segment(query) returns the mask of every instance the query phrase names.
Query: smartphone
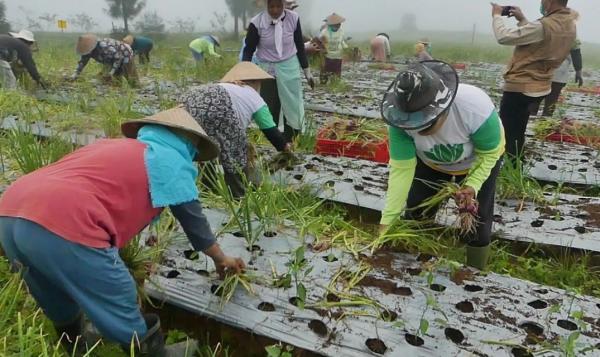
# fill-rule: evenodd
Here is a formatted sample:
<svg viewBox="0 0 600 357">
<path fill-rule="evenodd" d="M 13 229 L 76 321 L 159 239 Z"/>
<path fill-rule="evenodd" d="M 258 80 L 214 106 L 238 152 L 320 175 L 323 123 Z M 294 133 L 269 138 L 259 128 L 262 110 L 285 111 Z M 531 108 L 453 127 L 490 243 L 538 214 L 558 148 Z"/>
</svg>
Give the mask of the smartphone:
<svg viewBox="0 0 600 357">
<path fill-rule="evenodd" d="M 502 12 L 501 16 L 509 17 L 511 16 L 510 11 L 513 10 L 514 7 L 512 6 L 503 6 L 502 8 Z"/>
</svg>

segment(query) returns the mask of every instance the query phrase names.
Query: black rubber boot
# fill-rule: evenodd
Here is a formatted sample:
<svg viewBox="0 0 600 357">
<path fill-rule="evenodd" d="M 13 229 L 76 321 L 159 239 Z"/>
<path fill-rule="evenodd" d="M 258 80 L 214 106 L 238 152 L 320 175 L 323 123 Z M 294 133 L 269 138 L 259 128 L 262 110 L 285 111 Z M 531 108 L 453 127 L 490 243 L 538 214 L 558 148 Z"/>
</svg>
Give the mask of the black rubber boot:
<svg viewBox="0 0 600 357">
<path fill-rule="evenodd" d="M 54 324 L 55 329 L 60 342 L 71 357 L 75 353 L 75 355 L 81 355 L 85 354 L 85 342 L 82 337 L 84 330 L 84 318 L 81 312 L 75 319 L 68 323 L 59 325 L 58 324 Z"/>
<path fill-rule="evenodd" d="M 133 341 L 133 348 L 135 356 L 163 357 L 167 357 L 165 349 L 164 337 L 160 329 L 160 320 L 157 314 L 145 314 L 144 317 L 147 327 L 147 332 L 145 337 L 139 341 Z M 122 349 L 129 355 L 131 351 L 131 345 L 123 345 Z"/>
</svg>

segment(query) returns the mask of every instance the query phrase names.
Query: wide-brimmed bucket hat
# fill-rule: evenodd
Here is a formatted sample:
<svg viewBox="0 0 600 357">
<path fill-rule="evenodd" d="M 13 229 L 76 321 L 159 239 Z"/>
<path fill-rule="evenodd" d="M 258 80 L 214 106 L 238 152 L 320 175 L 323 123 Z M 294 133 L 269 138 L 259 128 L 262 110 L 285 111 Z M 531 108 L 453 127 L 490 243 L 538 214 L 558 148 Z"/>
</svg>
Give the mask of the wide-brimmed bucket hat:
<svg viewBox="0 0 600 357">
<path fill-rule="evenodd" d="M 332 26 L 341 24 L 347 20 L 343 17 L 335 13 L 334 13 L 330 15 L 325 19 L 325 20 L 327 24 Z"/>
<path fill-rule="evenodd" d="M 450 64 L 440 61 L 424 61 L 410 64 L 407 69 L 399 74 L 389 87 L 383 98 L 381 106 L 381 113 L 383 118 L 389 125 L 408 130 L 422 130 L 433 124 L 440 116 L 446 112 L 453 102 L 457 92 L 459 81 L 458 75 Z"/>
<path fill-rule="evenodd" d="M 265 71 L 258 66 L 253 63 L 249 62 L 240 62 L 230 69 L 221 80 L 221 82 L 228 83 L 243 81 L 264 80 L 271 79 L 275 79 Z"/>
<path fill-rule="evenodd" d="M 35 42 L 35 38 L 33 33 L 31 31 L 24 29 L 23 29 L 18 32 L 10 32 L 8 33 L 11 37 L 24 40 L 28 42 Z"/>
<path fill-rule="evenodd" d="M 97 45 L 98 41 L 98 37 L 93 34 L 86 34 L 79 36 L 78 41 L 76 47 L 76 52 L 80 55 L 88 55 L 94 50 Z"/>
<path fill-rule="evenodd" d="M 198 150 L 197 161 L 208 161 L 217 157 L 220 152 L 219 147 L 212 141 L 198 122 L 182 107 L 177 107 L 172 109 L 160 112 L 154 115 L 140 119 L 132 120 L 125 122 L 121 125 L 121 129 L 124 136 L 128 138 L 136 138 L 140 128 L 147 124 L 151 124 L 160 125 L 181 130 L 192 135 L 198 139 L 197 148 Z"/>
<path fill-rule="evenodd" d="M 219 37 L 218 37 L 214 35 L 208 35 L 213 41 L 215 46 L 220 47 L 220 41 Z"/>
<path fill-rule="evenodd" d="M 133 45 L 134 40 L 134 36 L 132 35 L 127 35 L 127 36 L 123 38 L 122 42 L 123 42 L 129 45 L 129 46 Z"/>
</svg>

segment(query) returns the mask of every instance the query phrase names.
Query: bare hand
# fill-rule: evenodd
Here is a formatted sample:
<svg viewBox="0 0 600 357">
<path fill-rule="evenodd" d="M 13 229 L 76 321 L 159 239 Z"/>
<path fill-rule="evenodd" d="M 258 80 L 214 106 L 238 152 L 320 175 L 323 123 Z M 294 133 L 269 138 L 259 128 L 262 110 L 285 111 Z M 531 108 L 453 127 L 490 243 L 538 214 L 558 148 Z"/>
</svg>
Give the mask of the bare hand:
<svg viewBox="0 0 600 357">
<path fill-rule="evenodd" d="M 491 3 L 492 7 L 492 16 L 497 16 L 495 15 L 501 16 L 502 14 L 503 7 L 497 4 L 498 3 Z"/>
<path fill-rule="evenodd" d="M 579 84 L 577 85 L 580 87 L 582 87 L 584 83 L 583 80 L 581 71 L 577 71 L 576 74 L 575 78 L 575 82 Z"/>
<path fill-rule="evenodd" d="M 241 258 L 235 258 L 226 256 L 221 259 L 214 261 L 218 275 L 222 278 L 228 273 L 233 273 L 238 274 L 242 273 L 245 268 L 246 268 L 245 264 Z"/>
<path fill-rule="evenodd" d="M 288 142 L 285 146 L 283 150 L 284 152 L 288 153 L 292 153 L 292 143 L 290 142 Z"/>
<path fill-rule="evenodd" d="M 454 199 L 460 209 L 467 209 L 470 207 L 474 206 L 475 202 L 476 193 L 473 187 L 465 186 L 456 192 Z"/>
<path fill-rule="evenodd" d="M 307 80 L 309 85 L 313 91 L 315 88 L 315 82 L 313 77 L 311 75 Z"/>
<path fill-rule="evenodd" d="M 526 18 L 523 13 L 520 7 L 514 6 L 513 6 L 511 10 L 510 9 L 509 14 L 511 17 L 515 17 L 516 20 L 520 22 L 526 20 Z"/>
</svg>

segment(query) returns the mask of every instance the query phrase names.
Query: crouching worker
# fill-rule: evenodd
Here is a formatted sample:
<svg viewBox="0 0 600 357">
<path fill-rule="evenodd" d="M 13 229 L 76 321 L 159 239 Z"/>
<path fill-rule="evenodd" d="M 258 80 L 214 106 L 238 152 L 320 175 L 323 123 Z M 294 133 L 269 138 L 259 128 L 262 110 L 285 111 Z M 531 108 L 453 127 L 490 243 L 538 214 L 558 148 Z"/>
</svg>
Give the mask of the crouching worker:
<svg viewBox="0 0 600 357">
<path fill-rule="evenodd" d="M 130 46 L 133 51 L 134 55 L 138 53 L 140 64 L 145 64 L 150 62 L 150 53 L 154 46 L 154 42 L 150 38 L 139 36 L 129 35 L 123 38 L 123 42 Z"/>
<path fill-rule="evenodd" d="M 467 264 L 478 269 L 485 269 L 490 252 L 490 242 L 493 219 L 495 187 L 505 143 L 503 128 L 493 103 L 487 94 L 479 88 L 470 85 L 460 84 L 455 70 L 448 64 L 437 60 L 411 64 L 407 70 L 399 74 L 384 96 L 381 108 L 383 117 L 389 125 L 390 169 L 386 206 L 382 214 L 381 225 L 382 232 L 399 217 L 406 207 L 406 218 L 416 220 L 434 218 L 437 208 L 429 210 L 416 207 L 438 192 L 432 185 L 447 183 L 454 178 L 461 187 L 455 197 L 460 210 L 469 209 L 477 218 L 476 233 L 468 235 Z"/>
<path fill-rule="evenodd" d="M 210 160 L 218 155 L 218 149 L 185 110 L 176 108 L 146 118 L 123 123 L 122 130 L 127 138 L 103 140 L 80 149 L 57 162 L 20 178 L 9 187 L 0 200 L 0 242 L 13 267 L 21 270 L 30 292 L 54 325 L 67 351 L 85 349 L 85 343 L 74 343 L 83 333 L 84 313 L 105 338 L 120 344 L 129 352 L 132 342 L 138 356 L 164 356 L 170 348 L 165 348 L 158 315 L 142 314 L 138 305 L 134 280 L 119 255 L 119 249 L 124 246 L 167 207 L 179 221 L 194 249 L 211 257 L 219 273 L 229 270 L 239 272 L 245 267 L 242 259 L 226 256 L 221 250 L 202 211 L 195 182 L 198 171 L 193 161 Z"/>
<path fill-rule="evenodd" d="M 223 168 L 225 181 L 235 199 L 245 195 L 245 187 L 242 175 L 253 176 L 248 158 L 248 149 L 247 128 L 253 120 L 278 151 L 291 151 L 291 144 L 284 137 L 277 127 L 266 103 L 259 94 L 262 81 L 274 78 L 252 62 L 240 62 L 231 69 L 223 78 L 219 84 L 211 84 L 190 88 L 179 100 L 200 125 L 206 129 L 208 136 L 219 144 L 220 148 L 219 161 Z"/>
<path fill-rule="evenodd" d="M 129 45 L 123 42 L 109 38 L 98 39 L 96 35 L 90 34 L 86 34 L 79 37 L 76 48 L 76 52 L 81 56 L 78 66 L 75 73 L 72 78 L 73 80 L 77 79 L 91 58 L 101 64 L 107 69 L 108 73 L 103 75 L 103 79 L 109 82 L 116 78 L 125 77 L 132 86 L 138 84 L 138 77 L 134 62 L 134 56 L 133 51 Z"/>
</svg>

